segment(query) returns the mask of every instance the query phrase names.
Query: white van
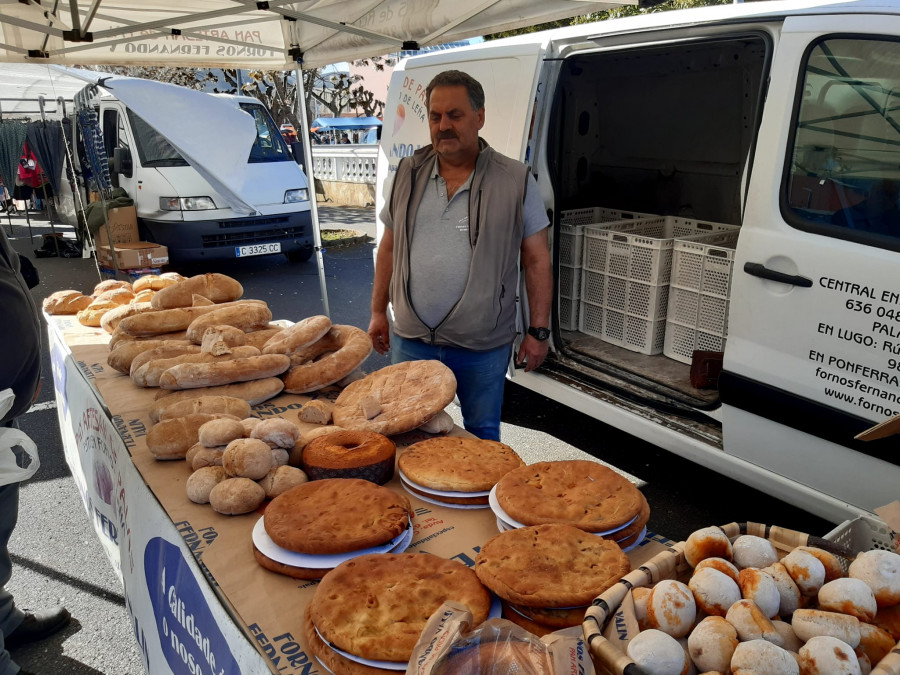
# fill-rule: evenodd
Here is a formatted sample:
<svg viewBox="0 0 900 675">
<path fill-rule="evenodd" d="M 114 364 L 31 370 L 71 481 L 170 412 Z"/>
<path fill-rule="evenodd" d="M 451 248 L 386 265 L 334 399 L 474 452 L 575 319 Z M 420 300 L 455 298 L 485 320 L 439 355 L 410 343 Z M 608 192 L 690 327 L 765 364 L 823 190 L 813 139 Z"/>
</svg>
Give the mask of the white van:
<svg viewBox="0 0 900 675">
<path fill-rule="evenodd" d="M 220 260 L 279 253 L 298 263 L 308 260 L 314 249 L 308 182 L 266 107 L 257 99 L 245 96 L 213 95 L 169 86 L 167 92 L 179 100 L 178 89 L 183 89 L 184 111 L 145 110 L 154 114 L 155 127 L 115 95 L 124 80 L 132 84 L 159 85 L 131 78 L 111 79 L 111 92 L 101 89 L 95 103 L 112 185 L 122 188 L 134 199 L 141 239 L 167 245 L 172 261 Z M 256 133 L 251 146 L 230 169 L 231 177 L 239 186 L 245 213 L 237 212 L 225 194 L 211 185 L 208 172 L 190 163 L 169 140 L 181 128 L 182 137 L 187 116 L 205 118 L 205 127 L 193 147 L 194 157 L 206 160 L 207 167 L 215 172 L 217 160 L 205 158 L 236 142 L 236 133 L 222 107 L 241 110 L 252 118 Z M 63 211 L 74 219 L 75 204 L 63 195 Z M 136 100 L 153 99 L 152 92 Z M 83 136 L 78 148 L 84 151 Z"/>
<path fill-rule="evenodd" d="M 900 410 L 900 2 L 758 2 L 654 14 L 566 28 L 410 58 L 395 69 L 388 94 L 379 162 L 378 211 L 398 161 L 428 141 L 424 89 L 435 73 L 452 68 L 469 72 L 486 91 L 486 122 L 481 134 L 497 150 L 531 164 L 551 219 L 556 292 L 551 354 L 544 366 L 532 373 L 509 370 L 517 383 L 629 433 L 833 521 L 868 512 L 900 497 L 900 436 L 862 443 L 853 436 Z M 715 364 L 716 352 L 724 352 L 724 369 L 709 389 L 691 385 L 691 365 Z"/>
</svg>

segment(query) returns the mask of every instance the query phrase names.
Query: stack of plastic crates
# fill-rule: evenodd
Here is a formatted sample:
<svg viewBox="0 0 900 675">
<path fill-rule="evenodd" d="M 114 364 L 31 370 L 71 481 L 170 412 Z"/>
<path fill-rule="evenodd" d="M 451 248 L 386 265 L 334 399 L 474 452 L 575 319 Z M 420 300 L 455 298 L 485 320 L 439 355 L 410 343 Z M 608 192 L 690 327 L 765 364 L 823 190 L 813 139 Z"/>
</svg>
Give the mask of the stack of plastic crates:
<svg viewBox="0 0 900 675">
<path fill-rule="evenodd" d="M 644 354 L 658 354 L 663 351 L 673 250 L 676 238 L 691 241 L 717 240 L 738 229 L 734 226 L 671 216 L 663 216 L 638 221 L 625 227 L 603 228 L 586 227 L 584 231 L 582 286 L 579 327 L 580 331 L 621 347 Z"/>
<path fill-rule="evenodd" d="M 559 328 L 566 330 L 579 330 L 579 302 L 582 284 L 582 265 L 583 233 L 585 226 L 600 227 L 607 227 L 619 224 L 626 226 L 637 222 L 641 219 L 658 217 L 650 214 L 636 213 L 598 207 L 562 211 L 558 241 L 559 255 L 559 277 L 558 281 L 559 301 Z"/>
<path fill-rule="evenodd" d="M 734 254 L 739 233 L 735 231 L 701 241 L 676 240 L 674 246 L 663 354 L 671 358 L 689 364 L 695 350 L 724 351 L 727 334 L 727 321 Z"/>
</svg>

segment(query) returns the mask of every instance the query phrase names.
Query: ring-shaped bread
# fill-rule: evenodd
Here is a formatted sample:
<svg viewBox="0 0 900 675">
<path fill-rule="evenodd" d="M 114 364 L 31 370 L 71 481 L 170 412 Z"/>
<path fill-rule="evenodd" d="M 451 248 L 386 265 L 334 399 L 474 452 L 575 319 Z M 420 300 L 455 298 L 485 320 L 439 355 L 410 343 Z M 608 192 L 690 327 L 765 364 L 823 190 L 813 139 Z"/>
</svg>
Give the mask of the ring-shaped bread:
<svg viewBox="0 0 900 675">
<path fill-rule="evenodd" d="M 299 394 L 312 392 L 339 381 L 359 367 L 371 353 L 372 347 L 371 340 L 366 332 L 359 328 L 347 325 L 333 325 L 323 337 L 303 350 L 291 354 L 292 366 L 283 377 L 286 393 Z"/>
</svg>

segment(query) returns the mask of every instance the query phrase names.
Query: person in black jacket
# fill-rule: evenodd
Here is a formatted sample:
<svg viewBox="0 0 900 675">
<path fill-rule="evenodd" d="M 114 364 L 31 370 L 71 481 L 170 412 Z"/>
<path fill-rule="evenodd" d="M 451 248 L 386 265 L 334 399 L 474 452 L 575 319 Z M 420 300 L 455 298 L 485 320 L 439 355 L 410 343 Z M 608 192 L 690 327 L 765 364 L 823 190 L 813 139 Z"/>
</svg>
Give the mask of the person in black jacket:
<svg viewBox="0 0 900 675">
<path fill-rule="evenodd" d="M 12 407 L 0 422 L 4 426 L 13 426 L 16 419 L 27 411 L 39 392 L 41 371 L 41 331 L 37 309 L 26 282 L 21 273 L 19 256 L 12 248 L 5 234 L 0 228 L 0 306 L 3 310 L 4 329 L 0 333 L 0 391 L 11 388 L 16 396 Z M 13 597 L 4 587 L 11 577 L 12 565 L 7 545 L 17 521 L 19 486 L 17 482 L 0 486 L 0 675 L 29 674 L 12 661 L 8 649 L 42 639 L 64 627 L 70 620 L 70 613 L 61 606 L 42 612 L 24 612 L 15 606 Z"/>
</svg>

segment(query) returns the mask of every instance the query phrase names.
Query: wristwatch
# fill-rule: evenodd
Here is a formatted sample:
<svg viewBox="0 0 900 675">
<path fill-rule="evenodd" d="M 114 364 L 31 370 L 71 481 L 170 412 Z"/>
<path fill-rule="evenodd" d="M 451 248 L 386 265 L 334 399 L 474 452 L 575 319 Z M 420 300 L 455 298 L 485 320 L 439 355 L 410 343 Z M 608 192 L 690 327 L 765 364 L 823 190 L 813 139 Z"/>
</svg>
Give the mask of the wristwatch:
<svg viewBox="0 0 900 675">
<path fill-rule="evenodd" d="M 550 338 L 551 333 L 550 329 L 546 327 L 541 327 L 529 326 L 527 333 L 539 341 L 545 341 Z"/>
</svg>

